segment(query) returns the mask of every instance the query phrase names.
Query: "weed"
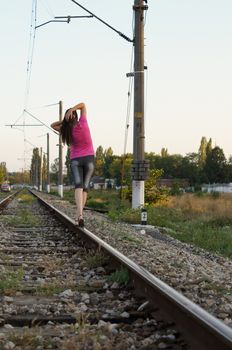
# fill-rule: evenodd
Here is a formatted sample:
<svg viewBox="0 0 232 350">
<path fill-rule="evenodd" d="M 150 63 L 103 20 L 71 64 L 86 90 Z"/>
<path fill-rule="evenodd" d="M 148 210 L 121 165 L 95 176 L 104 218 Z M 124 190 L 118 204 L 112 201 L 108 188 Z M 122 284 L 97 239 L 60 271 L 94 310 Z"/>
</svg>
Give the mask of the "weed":
<svg viewBox="0 0 232 350">
<path fill-rule="evenodd" d="M 101 266 L 106 265 L 108 261 L 108 257 L 101 251 L 99 250 L 93 255 L 92 253 L 87 256 L 85 262 L 86 266 L 89 268 L 95 268 Z"/>
<path fill-rule="evenodd" d="M 208 281 L 204 281 L 204 284 L 200 286 L 202 290 L 212 290 L 216 292 L 217 294 L 221 294 L 222 296 L 226 294 L 228 295 L 232 295 L 232 291 L 228 288 L 225 287 L 227 286 L 217 285 L 216 283 Z"/>
<path fill-rule="evenodd" d="M 114 272 L 108 277 L 109 281 L 116 282 L 120 284 L 128 284 L 129 282 L 129 274 L 128 270 L 124 268 L 119 268 L 121 269 L 117 270 Z"/>
<path fill-rule="evenodd" d="M 116 221 L 119 220 L 120 214 L 119 212 L 115 211 L 110 211 L 108 212 L 108 216 L 112 221 Z"/>
<path fill-rule="evenodd" d="M 141 215 L 140 209 L 133 209 L 127 208 L 129 209 L 125 209 L 118 212 L 118 219 L 124 221 L 128 222 L 129 223 L 134 223 L 132 224 L 140 223 L 140 219 Z M 112 212 L 111 215 L 112 217 Z"/>
<path fill-rule="evenodd" d="M 53 296 L 54 294 L 58 294 L 64 291 L 64 287 L 55 283 L 50 283 L 52 284 L 44 284 L 40 286 L 36 287 L 36 289 L 34 293 L 35 295 L 44 296 Z M 70 288 L 68 287 L 67 287 L 68 289 Z"/>
<path fill-rule="evenodd" d="M 83 292 L 87 292 L 92 291 L 92 288 L 84 285 L 80 285 L 69 283 L 71 284 L 65 284 L 65 286 L 61 284 L 55 283 L 47 283 L 40 286 L 37 286 L 35 290 L 33 291 L 33 295 L 44 296 L 52 296 L 56 294 L 62 293 L 63 291 L 67 289 L 71 289 L 72 291 Z"/>
<path fill-rule="evenodd" d="M 13 226 L 18 226 L 22 225 L 27 226 L 37 226 L 39 225 L 39 221 L 37 217 L 34 216 L 31 212 L 26 209 L 21 209 L 18 214 L 17 216 L 10 217 L 8 220 L 8 225 Z"/>
<path fill-rule="evenodd" d="M 35 202 L 36 200 L 36 198 L 32 195 L 28 193 L 24 193 L 22 192 L 18 197 L 19 200 L 20 198 L 20 202 L 27 203 Z"/>
<path fill-rule="evenodd" d="M 43 341 L 42 337 L 40 335 L 40 330 L 36 327 L 37 328 L 29 329 L 23 329 L 18 335 L 16 332 L 12 332 L 9 337 L 9 340 L 13 342 L 15 344 L 17 344 L 17 348 L 19 346 L 24 348 L 28 346 L 33 346 L 33 348 L 35 348 L 42 345 Z"/>
<path fill-rule="evenodd" d="M 133 237 L 129 235 L 123 234 L 124 235 L 120 236 L 121 239 L 126 241 L 131 242 L 138 244 L 142 243 L 141 242 L 138 238 Z"/>
<path fill-rule="evenodd" d="M 5 254 L 1 252 L 0 253 L 0 260 L 1 260 L 6 263 L 9 261 L 9 257 Z"/>
<path fill-rule="evenodd" d="M 16 271 L 9 267 L 8 267 L 1 271 L 0 274 L 0 292 L 6 294 L 10 295 L 11 294 L 17 289 L 24 275 L 24 272 L 22 268 L 21 268 L 17 270 Z"/>
<path fill-rule="evenodd" d="M 88 206 L 94 209 L 104 209 L 106 210 L 108 208 L 109 202 L 108 200 L 105 200 L 101 198 L 96 198 L 98 199 L 90 199 L 88 202 Z"/>
<path fill-rule="evenodd" d="M 100 350 L 102 349 L 113 350 L 113 346 L 111 340 L 105 337 L 101 340 L 101 336 L 103 335 L 100 330 L 95 331 L 97 330 L 96 329 L 92 330 L 88 327 L 84 329 L 78 330 L 77 334 L 67 337 L 64 341 L 62 345 L 62 350 L 74 350 L 85 349 Z"/>
</svg>

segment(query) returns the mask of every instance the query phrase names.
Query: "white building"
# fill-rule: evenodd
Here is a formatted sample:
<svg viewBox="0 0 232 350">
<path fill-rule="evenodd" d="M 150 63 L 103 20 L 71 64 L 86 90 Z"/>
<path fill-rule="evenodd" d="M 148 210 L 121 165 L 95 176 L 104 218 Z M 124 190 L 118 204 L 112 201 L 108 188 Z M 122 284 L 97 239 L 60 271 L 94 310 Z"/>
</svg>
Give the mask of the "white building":
<svg viewBox="0 0 232 350">
<path fill-rule="evenodd" d="M 214 184 L 206 185 L 208 184 L 202 185 L 202 191 L 205 192 L 211 193 L 213 192 L 228 193 L 232 193 L 232 183 L 227 183 L 229 184 Z"/>
</svg>

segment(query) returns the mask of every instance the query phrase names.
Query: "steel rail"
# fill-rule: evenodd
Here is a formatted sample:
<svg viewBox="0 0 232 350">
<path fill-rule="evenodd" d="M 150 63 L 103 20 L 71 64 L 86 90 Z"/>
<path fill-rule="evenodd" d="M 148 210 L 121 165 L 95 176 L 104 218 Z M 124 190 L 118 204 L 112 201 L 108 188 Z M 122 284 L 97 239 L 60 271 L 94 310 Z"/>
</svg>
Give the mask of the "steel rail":
<svg viewBox="0 0 232 350">
<path fill-rule="evenodd" d="M 232 350 L 232 329 L 190 300 L 156 277 L 148 271 L 131 260 L 102 240 L 85 228 L 80 228 L 75 225 L 75 221 L 52 205 L 48 203 L 37 194 L 31 192 L 38 200 L 56 215 L 56 217 L 86 241 L 99 248 L 102 249 L 121 265 L 127 268 L 130 274 L 131 279 L 137 291 L 142 295 L 148 299 L 151 304 L 158 308 L 161 315 L 170 321 L 174 321 L 178 329 L 183 335 L 190 345 L 190 349 L 199 350 Z"/>
<path fill-rule="evenodd" d="M 7 206 L 8 203 L 21 191 L 21 189 L 17 191 L 4 198 L 0 201 L 0 209 L 1 209 Z"/>
</svg>

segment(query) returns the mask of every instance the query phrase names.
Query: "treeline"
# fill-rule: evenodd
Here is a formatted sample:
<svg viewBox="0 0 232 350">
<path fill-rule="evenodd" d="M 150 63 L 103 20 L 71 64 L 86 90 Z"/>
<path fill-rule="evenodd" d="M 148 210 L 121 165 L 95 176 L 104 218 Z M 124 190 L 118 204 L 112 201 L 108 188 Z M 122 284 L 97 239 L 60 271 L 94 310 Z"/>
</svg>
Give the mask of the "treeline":
<svg viewBox="0 0 232 350">
<path fill-rule="evenodd" d="M 150 161 L 150 170 L 162 170 L 162 178 L 171 179 L 187 179 L 190 185 L 192 186 L 205 183 L 225 183 L 232 182 L 232 156 L 227 161 L 223 149 L 218 146 L 212 147 L 212 139 L 207 140 L 206 137 L 202 137 L 198 151 L 194 153 L 189 153 L 184 156 L 177 154 L 169 154 L 167 149 L 163 148 L 159 154 L 155 154 L 154 152 L 146 153 L 145 158 Z M 129 153 L 123 156 L 114 155 L 111 147 L 104 150 L 102 146 L 99 146 L 96 151 L 96 158 L 95 171 L 94 175 L 106 178 L 114 178 L 118 186 L 131 183 L 131 164 L 133 159 L 133 155 Z M 69 168 L 69 154 L 67 154 L 66 161 L 67 170 Z M 69 169 L 68 171 L 68 176 L 71 177 Z"/>
<path fill-rule="evenodd" d="M 177 154 L 169 154 L 168 149 L 162 148 L 160 154 L 152 152 L 145 154 L 145 158 L 150 161 L 150 171 L 160 170 L 161 178 L 170 179 L 187 179 L 191 187 L 205 183 L 225 183 L 232 182 L 232 156 L 227 161 L 223 149 L 218 146 L 213 147 L 211 137 L 208 141 L 206 137 L 202 137 L 198 151 L 194 153 L 189 153 L 184 156 Z M 132 180 L 131 177 L 131 164 L 134 156 L 130 153 L 122 156 L 114 155 L 111 147 L 104 150 L 100 145 L 96 150 L 95 170 L 94 175 L 108 179 L 112 178 L 116 180 L 116 185 L 130 185 Z M 43 155 L 42 168 L 41 172 L 41 159 L 38 147 L 33 150 L 30 173 L 31 183 L 36 184 L 40 183 L 40 175 L 43 179 L 42 183 L 46 185 L 47 171 L 47 163 L 45 154 Z M 51 183 L 58 183 L 59 161 L 57 157 L 51 165 Z M 64 184 L 72 184 L 72 175 L 70 169 L 69 148 L 66 155 L 65 164 L 67 171 L 64 177 Z"/>
<path fill-rule="evenodd" d="M 147 153 L 146 158 L 150 160 L 150 169 L 163 169 L 163 178 L 173 178 L 188 179 L 190 185 L 194 185 L 206 183 L 208 184 L 217 183 L 225 183 L 232 182 L 232 159 L 231 155 L 227 161 L 223 149 L 218 146 L 212 147 L 212 139 L 207 140 L 205 137 L 202 137 L 198 151 L 198 152 L 186 154 L 185 156 L 177 155 L 169 155 L 167 149 L 162 149 L 160 155 L 156 155 L 153 153 Z"/>
<path fill-rule="evenodd" d="M 11 184 L 18 183 L 30 183 L 30 173 L 28 170 L 24 170 L 21 172 L 8 172 L 6 165 L 6 162 L 1 162 L 0 165 L 0 184 L 7 181 L 8 182 Z"/>
</svg>

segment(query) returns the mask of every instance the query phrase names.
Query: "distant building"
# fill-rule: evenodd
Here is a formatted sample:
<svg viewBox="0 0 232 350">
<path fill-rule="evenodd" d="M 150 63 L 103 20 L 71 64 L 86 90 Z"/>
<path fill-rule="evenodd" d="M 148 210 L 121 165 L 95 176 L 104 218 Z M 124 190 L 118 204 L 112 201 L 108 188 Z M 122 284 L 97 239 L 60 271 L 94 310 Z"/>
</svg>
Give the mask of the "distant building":
<svg viewBox="0 0 232 350">
<path fill-rule="evenodd" d="M 105 189 L 114 188 L 115 186 L 115 180 L 113 179 L 106 179 L 103 177 L 97 176 L 93 176 L 90 183 L 90 188 L 95 189 Z"/>
<path fill-rule="evenodd" d="M 160 187 L 166 187 L 170 189 L 177 185 L 179 187 L 185 189 L 183 188 L 188 188 L 190 185 L 188 179 L 181 179 L 175 178 L 177 179 L 158 179 L 157 182 L 157 186 Z"/>
<path fill-rule="evenodd" d="M 93 176 L 90 182 L 90 188 L 95 189 L 104 189 L 105 185 L 105 181 L 104 177 L 97 176 Z"/>
<path fill-rule="evenodd" d="M 211 193 L 213 192 L 228 193 L 232 193 L 232 183 L 227 183 L 229 184 L 203 184 L 201 188 L 203 192 Z"/>
</svg>

